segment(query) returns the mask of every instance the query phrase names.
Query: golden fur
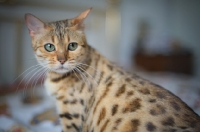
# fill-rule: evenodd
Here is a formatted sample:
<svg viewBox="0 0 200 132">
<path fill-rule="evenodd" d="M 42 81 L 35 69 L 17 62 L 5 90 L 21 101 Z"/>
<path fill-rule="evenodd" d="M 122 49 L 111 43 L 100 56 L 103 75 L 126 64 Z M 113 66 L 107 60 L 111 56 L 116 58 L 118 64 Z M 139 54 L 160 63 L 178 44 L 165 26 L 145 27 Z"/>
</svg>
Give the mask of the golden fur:
<svg viewBox="0 0 200 132">
<path fill-rule="evenodd" d="M 62 126 L 64 132 L 144 132 L 148 131 L 161 132 L 200 132 L 200 120 L 199 116 L 177 97 L 170 92 L 161 87 L 139 77 L 135 75 L 131 75 L 125 72 L 113 64 L 88 45 L 86 39 L 83 29 L 84 29 L 83 21 L 89 13 L 91 9 L 88 9 L 75 18 L 66 20 L 48 23 L 44 23 L 34 16 L 30 14 L 26 14 L 26 20 L 32 40 L 32 44 L 37 60 L 48 72 L 45 84 L 46 89 L 56 98 L 56 103 Z M 55 50 L 51 52 L 46 51 L 44 47 L 48 43 L 55 45 Z M 67 47 L 75 41 L 78 45 L 77 50 L 71 51 Z"/>
</svg>

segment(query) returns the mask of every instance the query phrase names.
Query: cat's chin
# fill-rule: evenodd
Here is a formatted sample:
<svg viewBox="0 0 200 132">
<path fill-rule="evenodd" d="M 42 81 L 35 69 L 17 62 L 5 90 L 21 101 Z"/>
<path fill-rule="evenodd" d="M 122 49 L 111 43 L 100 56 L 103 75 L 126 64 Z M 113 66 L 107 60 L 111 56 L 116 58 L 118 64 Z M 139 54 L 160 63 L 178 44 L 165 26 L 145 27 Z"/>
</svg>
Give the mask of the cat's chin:
<svg viewBox="0 0 200 132">
<path fill-rule="evenodd" d="M 59 69 L 55 69 L 51 70 L 59 74 L 65 74 L 69 72 L 70 71 L 64 68 L 60 68 Z"/>
</svg>

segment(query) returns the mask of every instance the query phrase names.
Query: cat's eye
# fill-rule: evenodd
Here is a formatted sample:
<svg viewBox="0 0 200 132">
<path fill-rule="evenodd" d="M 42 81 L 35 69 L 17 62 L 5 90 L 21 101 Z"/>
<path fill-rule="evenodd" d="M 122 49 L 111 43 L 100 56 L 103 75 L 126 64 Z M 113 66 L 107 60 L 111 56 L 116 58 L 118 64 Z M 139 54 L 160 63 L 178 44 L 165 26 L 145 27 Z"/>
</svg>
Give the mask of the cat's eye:
<svg viewBox="0 0 200 132">
<path fill-rule="evenodd" d="M 48 43 L 44 45 L 45 50 L 49 52 L 51 52 L 55 50 L 55 46 L 52 44 Z"/>
<path fill-rule="evenodd" d="M 77 49 L 78 45 L 76 42 L 73 42 L 68 45 L 68 50 L 73 51 Z"/>
</svg>

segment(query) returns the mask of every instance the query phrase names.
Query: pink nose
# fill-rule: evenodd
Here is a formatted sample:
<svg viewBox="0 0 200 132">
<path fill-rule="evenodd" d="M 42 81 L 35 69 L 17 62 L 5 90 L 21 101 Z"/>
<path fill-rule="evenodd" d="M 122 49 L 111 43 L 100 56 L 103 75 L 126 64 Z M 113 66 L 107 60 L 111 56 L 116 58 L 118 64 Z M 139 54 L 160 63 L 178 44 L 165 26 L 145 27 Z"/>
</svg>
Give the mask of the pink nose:
<svg viewBox="0 0 200 132">
<path fill-rule="evenodd" d="M 67 60 L 59 60 L 59 62 L 63 65 L 66 61 Z"/>
</svg>

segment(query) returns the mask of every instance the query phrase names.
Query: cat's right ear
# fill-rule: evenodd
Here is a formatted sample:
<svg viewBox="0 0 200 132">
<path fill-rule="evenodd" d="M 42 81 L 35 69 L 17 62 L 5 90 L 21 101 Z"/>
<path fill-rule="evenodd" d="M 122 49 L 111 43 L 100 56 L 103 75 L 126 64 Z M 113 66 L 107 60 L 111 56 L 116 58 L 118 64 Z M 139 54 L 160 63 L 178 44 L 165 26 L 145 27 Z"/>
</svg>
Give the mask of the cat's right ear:
<svg viewBox="0 0 200 132">
<path fill-rule="evenodd" d="M 44 31 L 44 23 L 36 17 L 33 15 L 28 13 L 26 14 L 25 15 L 25 20 L 28 27 L 30 36 L 32 37 L 42 32 L 43 29 Z"/>
</svg>

